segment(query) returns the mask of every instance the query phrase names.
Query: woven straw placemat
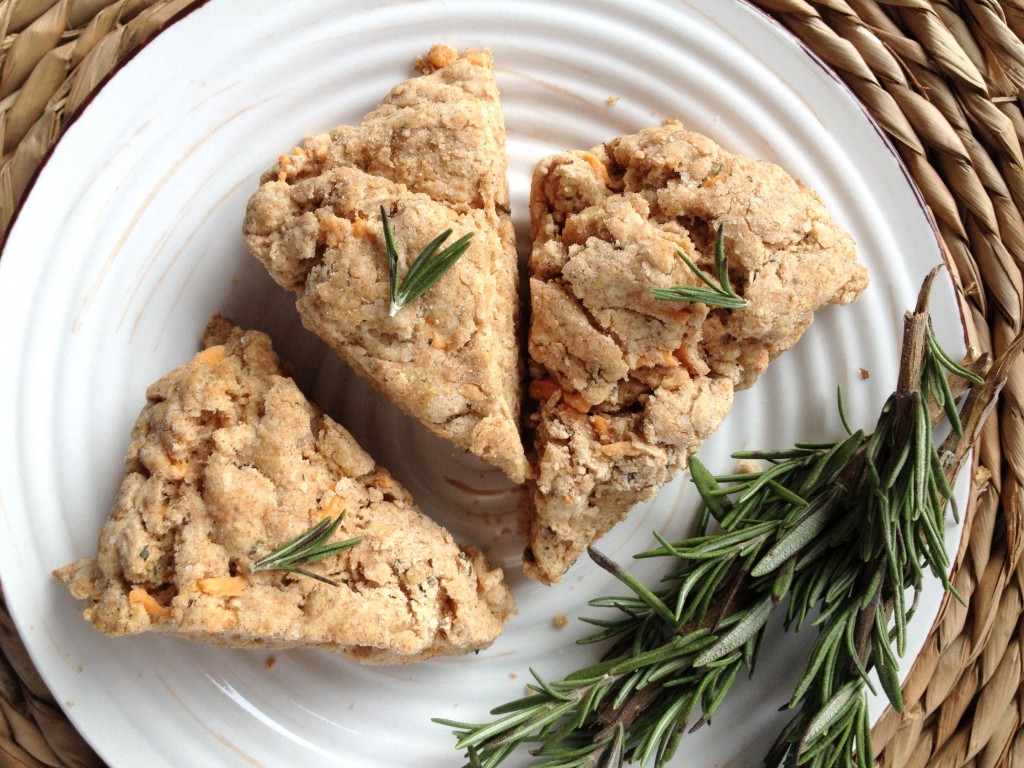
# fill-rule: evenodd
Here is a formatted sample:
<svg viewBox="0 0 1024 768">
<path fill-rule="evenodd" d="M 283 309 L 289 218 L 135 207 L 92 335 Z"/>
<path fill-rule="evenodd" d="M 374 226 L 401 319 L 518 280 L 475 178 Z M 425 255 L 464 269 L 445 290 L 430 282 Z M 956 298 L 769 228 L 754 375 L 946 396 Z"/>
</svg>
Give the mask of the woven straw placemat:
<svg viewBox="0 0 1024 768">
<path fill-rule="evenodd" d="M 1024 85 L 1024 0 L 822 0 L 761 0 L 754 3 L 790 30 L 850 87 L 893 142 L 930 207 L 969 307 L 968 336 L 978 351 L 998 354 L 1021 329 L 1024 291 L 1024 173 L 1022 95 Z M 948 600 L 904 688 L 905 714 L 888 713 L 873 731 L 878 765 L 903 768 L 1024 766 L 1022 655 L 1024 648 L 1024 511 L 1021 492 L 1024 479 L 1024 361 L 1018 361 L 978 444 L 975 486 L 955 583 L 967 606 Z M 117 65 L 199 0 L 0 0 L 0 141 L 0 234 L 7 226 L 43 158 L 64 127 Z M 4 766 L 89 766 L 102 764 L 68 722 L 35 671 L 0 597 L 0 763 Z"/>
</svg>

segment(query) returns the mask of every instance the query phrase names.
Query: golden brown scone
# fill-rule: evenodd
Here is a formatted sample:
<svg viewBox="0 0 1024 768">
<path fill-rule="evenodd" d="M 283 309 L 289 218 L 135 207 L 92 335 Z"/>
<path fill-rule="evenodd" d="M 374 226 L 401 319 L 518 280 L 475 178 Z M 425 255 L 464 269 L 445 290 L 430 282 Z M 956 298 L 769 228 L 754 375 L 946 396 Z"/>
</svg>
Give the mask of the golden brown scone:
<svg viewBox="0 0 1024 768">
<path fill-rule="evenodd" d="M 310 403 L 283 373 L 266 334 L 234 328 L 223 318 L 214 318 L 204 335 L 205 350 L 149 387 L 148 402 L 135 425 L 122 486 L 100 536 L 97 556 L 75 562 L 54 573 L 77 598 L 90 600 L 84 614 L 97 630 L 114 636 L 155 630 L 233 647 L 318 647 L 373 664 L 401 663 L 480 649 L 492 643 L 515 604 L 499 569 L 492 569 L 477 549 L 457 546 L 448 533 L 418 511 L 407 491 L 358 446 L 349 433 Z M 337 582 L 337 586 L 282 571 L 251 569 L 256 560 L 312 527 L 326 516 L 334 516 L 346 512 L 334 539 L 363 538 L 354 548 L 305 567 Z"/>
<path fill-rule="evenodd" d="M 532 255 L 531 262 L 530 394 L 540 403 L 532 419 L 537 469 L 522 516 L 529 543 L 524 557 L 527 574 L 544 582 L 557 581 L 590 543 L 617 523 L 635 503 L 651 497 L 717 427 L 729 410 L 734 390 L 750 386 L 773 358 L 793 345 L 811 322 L 813 311 L 826 303 L 849 303 L 867 286 L 866 270 L 856 262 L 853 239 L 833 222 L 819 197 L 775 165 L 728 153 L 709 139 L 672 122 L 584 151 L 571 151 L 545 158 L 536 167 L 531 194 Z M 651 288 L 698 284 L 697 278 L 675 254 L 680 249 L 714 277 L 714 239 L 722 225 L 732 287 L 750 303 L 744 310 L 730 310 L 654 299 Z"/>
<path fill-rule="evenodd" d="M 513 481 L 522 482 L 529 471 L 518 426 L 523 368 L 517 337 L 518 316 L 517 267 L 513 228 L 508 212 L 507 163 L 504 123 L 489 53 L 436 46 L 417 66 L 423 74 L 399 85 L 357 126 L 345 126 L 309 138 L 262 176 L 260 188 L 249 201 L 243 229 L 248 245 L 279 284 L 295 292 L 301 320 L 400 408 L 439 435 L 505 471 Z M 474 232 L 468 252 L 424 295 L 389 318 L 388 269 L 379 207 L 384 206 L 396 239 L 400 277 L 423 247 L 448 228 L 454 230 L 448 244 L 470 231 Z"/>
</svg>

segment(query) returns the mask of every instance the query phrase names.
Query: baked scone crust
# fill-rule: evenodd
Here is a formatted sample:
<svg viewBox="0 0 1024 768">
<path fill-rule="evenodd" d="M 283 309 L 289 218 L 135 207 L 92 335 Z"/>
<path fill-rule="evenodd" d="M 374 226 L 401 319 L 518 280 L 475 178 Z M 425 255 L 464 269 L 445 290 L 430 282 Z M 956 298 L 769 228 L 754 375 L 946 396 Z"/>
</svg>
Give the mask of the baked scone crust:
<svg viewBox="0 0 1024 768">
<path fill-rule="evenodd" d="M 126 456 L 124 478 L 111 513 L 101 530 L 97 555 L 71 564 L 54 573 L 77 598 L 90 600 L 84 616 L 100 631 L 115 636 L 155 630 L 232 647 L 318 647 L 373 664 L 395 664 L 481 649 L 494 641 L 515 604 L 499 570 L 490 567 L 478 549 L 457 546 L 448 533 L 418 510 L 407 492 L 358 445 L 348 432 L 308 401 L 284 373 L 265 333 L 240 330 L 218 316 L 204 334 L 206 350 L 150 386 Z M 334 539 L 363 538 L 354 548 L 308 566 L 309 570 L 338 582 L 336 586 L 282 571 L 251 570 L 258 558 L 343 509 L 346 514 Z"/>
<path fill-rule="evenodd" d="M 360 124 L 309 137 L 262 176 L 260 189 L 249 200 L 243 229 L 249 247 L 278 283 L 296 293 L 301 320 L 401 409 L 439 435 L 505 471 L 514 482 L 522 482 L 529 472 L 520 432 L 520 403 L 524 372 L 518 337 L 518 264 L 509 212 L 504 122 L 489 52 L 435 47 L 417 66 L 423 74 L 398 85 Z M 474 233 L 468 252 L 424 295 L 389 317 L 388 272 L 380 210 L 383 205 L 395 236 L 402 276 L 413 258 L 440 233 L 451 228 L 450 243 L 469 231 Z"/>
<path fill-rule="evenodd" d="M 867 272 L 857 263 L 853 238 L 832 220 L 819 196 L 773 164 L 730 153 L 711 140 L 669 120 L 661 126 L 620 137 L 588 151 L 570 151 L 544 158 L 536 167 L 531 191 L 530 330 L 530 393 L 539 403 L 531 419 L 537 467 L 521 517 L 528 541 L 524 560 L 527 574 L 544 582 L 557 581 L 588 545 L 618 522 L 634 504 L 649 498 L 678 471 L 727 415 L 735 390 L 750 386 L 773 358 L 796 343 L 821 305 L 851 302 L 867 286 Z M 699 283 L 675 252 L 682 251 L 713 276 L 714 240 L 721 225 L 732 287 L 749 303 L 742 311 L 656 300 L 650 289 Z"/>
</svg>

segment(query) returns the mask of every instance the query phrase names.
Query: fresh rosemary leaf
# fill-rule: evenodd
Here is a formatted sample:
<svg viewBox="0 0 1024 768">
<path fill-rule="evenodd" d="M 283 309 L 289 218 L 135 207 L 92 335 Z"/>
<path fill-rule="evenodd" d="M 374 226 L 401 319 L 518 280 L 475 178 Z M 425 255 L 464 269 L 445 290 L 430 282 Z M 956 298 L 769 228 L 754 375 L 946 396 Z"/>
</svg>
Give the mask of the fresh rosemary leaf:
<svg viewBox="0 0 1024 768">
<path fill-rule="evenodd" d="M 979 386 L 985 383 L 985 379 L 964 366 L 951 357 L 939 344 L 929 322 L 927 327 L 926 336 L 930 352 L 934 359 L 952 374 L 967 381 L 971 384 Z"/>
<path fill-rule="evenodd" d="M 783 563 L 775 574 L 772 583 L 771 595 L 773 600 L 776 604 L 780 603 L 791 590 L 797 562 L 795 558 L 791 558 Z"/>
<path fill-rule="evenodd" d="M 665 747 L 666 736 L 671 736 L 672 731 L 680 721 L 684 723 L 689 719 L 699 700 L 699 693 L 695 693 L 689 700 L 685 698 L 676 699 L 669 707 L 662 717 L 658 718 L 651 728 L 639 753 L 638 762 L 642 765 L 647 763 L 654 752 L 660 748 L 664 751 Z M 667 757 L 663 754 L 659 759 L 663 760 Z"/>
<path fill-rule="evenodd" d="M 863 696 L 863 688 L 855 681 L 851 681 L 845 685 L 823 706 L 821 710 L 810 722 L 805 730 L 804 737 L 799 751 L 803 752 L 834 725 L 857 704 L 858 697 Z"/>
<path fill-rule="evenodd" d="M 606 763 L 608 766 L 621 764 L 623 760 L 625 739 L 625 729 L 622 723 L 618 723 L 615 730 L 614 741 L 611 743 Z M 581 767 L 587 763 L 580 763 Z"/>
<path fill-rule="evenodd" d="M 878 663 L 876 668 L 881 686 L 893 708 L 898 712 L 903 712 L 904 704 L 898 672 L 898 667 L 893 660 L 888 663 Z M 880 656 L 886 654 L 881 642 L 874 652 Z"/>
<path fill-rule="evenodd" d="M 751 571 L 752 577 L 765 576 L 775 571 L 784 563 L 816 539 L 830 522 L 834 514 L 830 497 L 821 497 L 813 507 L 809 507 L 799 523 L 777 540 Z"/>
<path fill-rule="evenodd" d="M 575 749 L 560 750 L 553 754 L 553 759 L 534 764 L 532 768 L 581 768 L 586 765 L 592 749 L 591 745 L 585 745 Z M 614 739 L 621 740 L 622 737 L 616 734 L 625 732 L 620 726 L 616 731 L 615 735 L 611 734 L 605 738 L 605 743 L 610 743 Z M 612 746 L 612 755 L 617 751 L 621 752 L 621 742 L 617 746 Z"/>
<path fill-rule="evenodd" d="M 676 615 L 682 618 L 685 607 L 701 601 L 692 601 L 688 599 L 692 591 L 702 585 L 720 583 L 729 567 L 729 561 L 704 561 L 695 568 L 682 581 L 679 587 L 679 592 L 676 603 Z"/>
<path fill-rule="evenodd" d="M 708 500 L 705 506 L 712 517 L 721 522 L 732 506 L 728 500 L 718 496 L 719 485 L 710 471 L 694 456 L 689 463 L 689 468 L 692 481 L 703 498 Z M 702 523 L 699 527 L 702 532 L 705 527 Z"/>
<path fill-rule="evenodd" d="M 676 254 L 705 286 L 674 286 L 667 288 L 651 288 L 652 294 L 660 300 L 703 303 L 709 306 L 730 309 L 741 309 L 747 306 L 748 302 L 732 290 L 728 275 L 728 265 L 724 250 L 724 230 L 720 224 L 717 231 L 714 250 L 715 269 L 718 283 L 713 282 L 684 252 L 676 250 Z"/>
<path fill-rule="evenodd" d="M 708 665 L 740 647 L 752 636 L 761 630 L 770 616 L 774 607 L 774 600 L 769 596 L 764 598 L 746 613 L 745 617 L 710 648 L 700 655 L 694 662 L 694 666 L 700 667 Z"/>
<path fill-rule="evenodd" d="M 594 548 L 590 548 L 589 552 L 590 556 L 595 562 L 629 587 L 653 610 L 668 622 L 675 622 L 675 615 L 659 598 L 637 579 Z"/>
<path fill-rule="evenodd" d="M 704 704 L 701 723 L 710 723 L 714 714 L 725 699 L 727 694 L 731 688 L 743 666 L 748 665 L 735 663 L 728 666 L 724 675 L 724 680 L 719 684 L 717 693 Z"/>
<path fill-rule="evenodd" d="M 874 695 L 877 693 L 861 657 L 861 651 L 858 642 L 858 615 L 854 613 L 846 618 L 845 634 L 846 652 L 854 665 L 862 681 L 870 692 Z"/>
<path fill-rule="evenodd" d="M 333 522 L 329 516 L 305 532 L 256 561 L 251 567 L 251 571 L 268 570 L 279 570 L 297 573 L 334 586 L 338 586 L 338 582 L 301 567 L 334 555 L 353 547 L 361 541 L 361 537 L 328 543 L 339 526 L 344 516 L 343 511 Z"/>
<path fill-rule="evenodd" d="M 473 233 L 467 233 L 441 251 L 441 247 L 452 234 L 451 228 L 446 230 L 432 240 L 412 262 L 400 285 L 398 281 L 398 254 L 393 234 L 384 207 L 380 205 L 380 209 L 389 271 L 389 296 L 390 300 L 389 315 L 393 318 L 401 308 L 423 295 L 434 283 L 457 262 L 468 249 Z"/>
<path fill-rule="evenodd" d="M 742 507 L 758 496 L 765 486 L 769 486 L 777 478 L 781 478 L 790 473 L 794 466 L 788 462 L 783 461 L 762 472 L 756 474 L 749 484 L 738 484 L 737 490 L 742 490 L 741 494 L 734 503 L 733 508 Z"/>
<path fill-rule="evenodd" d="M 775 493 L 784 500 L 798 508 L 810 506 L 807 500 L 802 497 L 773 479 L 768 484 Z"/>
<path fill-rule="evenodd" d="M 540 689 L 540 693 L 546 694 L 548 697 L 557 699 L 563 701 L 567 701 L 571 698 L 558 692 L 547 683 L 536 671 L 531 668 L 530 671 Z"/>
</svg>

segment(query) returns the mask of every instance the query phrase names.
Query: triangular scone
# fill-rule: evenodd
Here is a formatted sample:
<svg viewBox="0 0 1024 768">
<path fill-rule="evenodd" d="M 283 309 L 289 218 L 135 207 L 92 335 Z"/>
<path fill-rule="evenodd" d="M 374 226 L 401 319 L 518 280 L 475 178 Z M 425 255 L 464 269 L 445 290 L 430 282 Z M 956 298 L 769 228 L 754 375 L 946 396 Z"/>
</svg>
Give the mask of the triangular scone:
<svg viewBox="0 0 1024 768">
<path fill-rule="evenodd" d="M 528 574 L 545 582 L 558 580 L 585 548 L 622 518 L 633 504 L 651 497 L 717 427 L 729 410 L 734 390 L 750 386 L 773 358 L 796 342 L 822 304 L 851 302 L 866 286 L 867 273 L 856 261 L 853 239 L 832 221 L 819 197 L 775 165 L 731 154 L 705 137 L 671 123 L 614 140 L 589 152 L 573 151 L 545 158 L 535 170 L 531 198 L 532 251 L 531 262 L 530 394 L 540 402 L 531 423 L 535 441 L 537 472 L 523 516 L 528 538 L 525 563 Z M 738 311 L 655 299 L 650 289 L 699 283 L 675 252 L 681 249 L 714 278 L 714 240 L 721 224 L 732 286 L 750 305 Z"/>
<path fill-rule="evenodd" d="M 147 389 L 148 400 L 134 428 L 124 476 L 112 513 L 102 528 L 97 556 L 75 562 L 54 573 L 79 598 L 91 601 L 84 614 L 98 630 L 115 636 L 155 630 L 234 647 L 317 647 L 376 664 L 405 663 L 443 654 L 458 654 L 486 647 L 496 638 L 515 605 L 500 570 L 491 568 L 477 549 L 456 546 L 449 534 L 419 511 L 406 491 L 359 447 L 349 433 L 310 403 L 282 372 L 268 337 L 260 332 L 243 332 L 217 317 L 203 336 L 208 347 L 189 363 L 174 370 Z M 334 540 L 363 537 L 356 547 L 305 567 L 337 582 L 337 586 L 283 571 L 251 569 L 255 561 L 328 517 L 345 511 Z"/>
<path fill-rule="evenodd" d="M 469 51 L 460 55 L 439 45 L 418 65 L 423 74 L 399 85 L 357 126 L 343 126 L 308 139 L 263 176 L 260 189 L 250 198 L 244 225 L 247 244 L 279 284 L 295 292 L 302 321 L 395 404 L 436 433 L 504 470 L 513 481 L 522 482 L 529 472 L 518 427 L 523 369 L 518 341 L 518 270 L 513 227 L 508 213 L 507 164 L 503 118 L 488 51 Z M 399 253 L 399 276 L 404 275 L 412 259 L 435 237 L 450 228 L 453 232 L 448 244 L 472 230 L 469 251 L 424 295 L 389 318 L 389 276 L 380 212 L 381 205 L 387 213 Z"/>
</svg>

